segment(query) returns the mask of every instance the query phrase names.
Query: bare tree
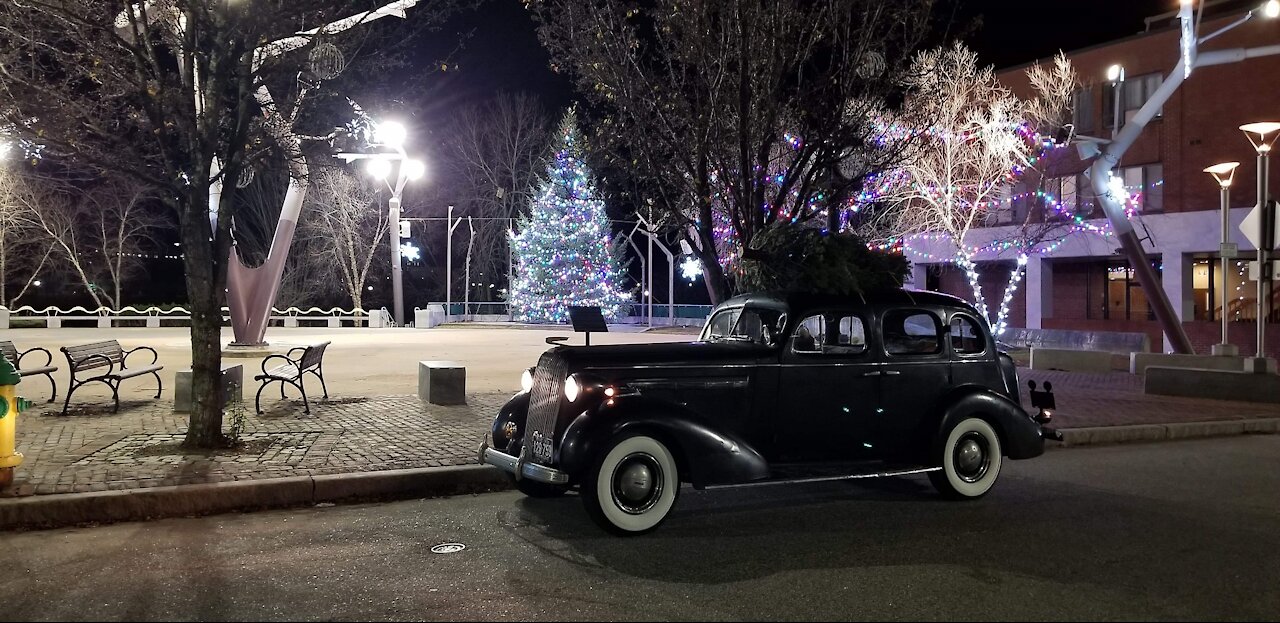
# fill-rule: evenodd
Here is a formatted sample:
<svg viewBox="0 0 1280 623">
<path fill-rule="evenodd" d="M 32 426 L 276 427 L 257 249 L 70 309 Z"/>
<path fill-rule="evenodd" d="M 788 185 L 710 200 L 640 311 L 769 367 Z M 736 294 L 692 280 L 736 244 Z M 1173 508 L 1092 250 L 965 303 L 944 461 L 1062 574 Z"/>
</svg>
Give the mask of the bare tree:
<svg viewBox="0 0 1280 623">
<path fill-rule="evenodd" d="M 480 280 L 466 283 L 473 296 L 492 301 L 493 291 L 487 284 L 506 290 L 511 255 L 507 234 L 523 207 L 529 205 L 550 148 L 548 118 L 535 97 L 530 95 L 504 93 L 487 102 L 463 108 L 445 131 L 444 149 L 456 193 L 458 209 L 456 216 L 475 216 L 466 246 L 472 252 L 467 256 L 469 270 L 460 271 L 459 277 L 471 276 Z"/>
<path fill-rule="evenodd" d="M 921 112 L 930 125 L 908 130 L 925 142 L 895 174 L 887 196 L 898 208 L 888 215 L 889 229 L 897 237 L 927 234 L 943 237 L 954 249 L 954 262 L 967 273 L 978 311 L 991 320 L 979 283 L 973 258 L 980 248 L 968 236 L 975 227 L 984 227 L 1017 176 L 1033 168 L 1033 158 L 1043 150 L 1045 131 L 1052 137 L 1061 126 L 1075 82 L 1069 63 L 1060 54 L 1051 70 L 1036 65 L 1028 73 L 1037 96 L 1024 102 L 999 83 L 990 67 L 980 67 L 976 54 L 958 42 L 949 47 L 922 52 L 916 59 L 909 80 L 910 93 L 903 107 Z M 1003 299 L 1010 297 L 1009 287 L 1015 287 L 1028 253 L 1063 229 L 1061 219 L 1045 219 L 1043 214 L 1027 215 L 1003 244 L 1017 246 L 1018 262 Z M 1003 327 L 1007 310 L 1003 304 L 994 326 Z"/>
<path fill-rule="evenodd" d="M 313 175 L 310 210 L 300 236 L 305 239 L 309 251 L 306 255 L 330 270 L 336 266 L 341 288 L 355 309 L 364 309 L 364 294 L 376 257 L 385 257 L 389 252 L 386 245 L 389 226 L 388 213 L 378 205 L 378 197 L 372 188 L 353 173 L 340 168 L 323 168 Z"/>
<path fill-rule="evenodd" d="M 154 213 L 146 210 L 143 204 L 148 198 L 147 189 L 133 181 L 111 181 L 89 189 L 82 189 L 66 184 L 53 184 L 47 181 L 34 183 L 32 190 L 21 195 L 22 215 L 40 239 L 52 247 L 52 256 L 48 263 L 53 270 L 66 273 L 82 284 L 96 307 L 116 308 L 122 305 L 123 282 L 137 276 L 143 268 L 142 254 L 154 231 L 163 221 Z"/>
<path fill-rule="evenodd" d="M 185 443 L 203 448 L 223 444 L 219 390 L 221 310 L 231 242 L 230 225 L 237 207 L 235 192 L 221 192 L 223 179 L 238 182 L 259 144 L 278 141 L 286 151 L 294 147 L 291 123 L 297 113 L 274 105 L 268 85 L 294 84 L 309 90 L 319 88 L 320 79 L 337 67 L 333 56 L 320 54 L 319 62 L 308 62 L 321 41 L 340 37 L 352 27 L 388 15 L 403 16 L 418 0 L 266 1 L 227 2 L 223 0 L 35 0 L 0 4 L 0 116 L 12 132 L 42 146 L 46 158 L 64 159 L 126 175 L 154 189 L 157 197 L 178 215 L 192 325 L 193 407 Z M 441 0 L 426 15 L 438 16 L 452 2 Z"/>
<path fill-rule="evenodd" d="M 12 308 L 37 280 L 38 275 L 47 263 L 54 249 L 53 243 L 45 238 L 36 224 L 30 217 L 28 206 L 34 202 L 33 191 L 26 176 L 20 170 L 0 171 L 0 305 Z"/>
<path fill-rule="evenodd" d="M 540 35 L 557 68 L 570 72 L 597 110 L 594 124 L 600 145 L 613 158 L 614 170 L 641 178 L 633 204 L 653 203 L 667 218 L 668 225 L 688 234 L 704 265 L 705 280 L 713 301 L 721 301 L 731 288 L 717 244 L 726 238 L 734 249 L 750 249 L 753 237 L 766 229 L 825 218 L 828 229 L 836 231 L 867 177 L 898 158 L 874 121 L 880 116 L 929 24 L 932 0 L 705 0 L 603 1 L 544 0 L 528 2 L 540 20 Z"/>
</svg>

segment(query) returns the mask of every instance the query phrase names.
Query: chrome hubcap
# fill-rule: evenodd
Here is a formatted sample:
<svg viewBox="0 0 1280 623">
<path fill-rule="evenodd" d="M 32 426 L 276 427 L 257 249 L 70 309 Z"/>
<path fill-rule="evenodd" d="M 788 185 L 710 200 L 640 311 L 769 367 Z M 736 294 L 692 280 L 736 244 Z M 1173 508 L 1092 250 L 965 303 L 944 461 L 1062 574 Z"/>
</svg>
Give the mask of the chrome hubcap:
<svg viewBox="0 0 1280 623">
<path fill-rule="evenodd" d="M 657 502 L 661 495 L 663 487 L 663 474 L 660 464 L 653 456 L 643 453 L 633 453 L 623 458 L 614 469 L 612 476 L 612 486 L 613 500 L 617 507 L 630 514 L 642 514 L 652 508 Z"/>
<path fill-rule="evenodd" d="M 953 465 L 958 476 L 966 482 L 976 482 L 984 476 L 990 465 L 990 460 L 987 441 L 983 436 L 976 432 L 969 432 L 960 438 L 955 447 L 953 459 Z"/>
</svg>

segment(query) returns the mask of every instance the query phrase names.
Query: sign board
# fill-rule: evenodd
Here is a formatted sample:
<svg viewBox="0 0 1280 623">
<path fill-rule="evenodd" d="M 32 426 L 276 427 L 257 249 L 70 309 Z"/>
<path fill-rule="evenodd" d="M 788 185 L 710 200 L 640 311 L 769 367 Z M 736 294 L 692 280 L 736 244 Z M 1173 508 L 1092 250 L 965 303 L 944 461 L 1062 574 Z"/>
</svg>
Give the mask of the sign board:
<svg viewBox="0 0 1280 623">
<path fill-rule="evenodd" d="M 1260 225 L 1263 212 L 1261 206 L 1255 205 L 1241 222 L 1239 228 L 1247 240 L 1257 249 L 1261 244 Z M 1280 221 L 1274 223 L 1273 232 L 1280 232 Z M 1273 233 L 1272 243 L 1275 244 L 1280 238 Z M 1267 206 L 1274 208 L 1274 204 Z"/>
<path fill-rule="evenodd" d="M 1233 259 L 1239 256 L 1238 247 L 1237 243 L 1229 242 L 1220 243 L 1220 258 L 1225 259 Z"/>
<path fill-rule="evenodd" d="M 1248 280 L 1257 282 L 1258 278 L 1258 268 L 1259 264 L 1256 260 L 1248 262 Z M 1272 274 L 1271 274 L 1273 281 L 1280 273 L 1280 260 L 1272 261 Z"/>
</svg>

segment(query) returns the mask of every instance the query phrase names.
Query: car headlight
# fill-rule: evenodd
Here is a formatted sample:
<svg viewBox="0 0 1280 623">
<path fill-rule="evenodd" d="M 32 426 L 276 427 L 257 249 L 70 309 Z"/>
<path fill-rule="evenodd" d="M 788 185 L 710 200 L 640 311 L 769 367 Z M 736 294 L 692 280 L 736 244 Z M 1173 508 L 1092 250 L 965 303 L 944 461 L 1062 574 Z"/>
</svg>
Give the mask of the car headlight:
<svg viewBox="0 0 1280 623">
<path fill-rule="evenodd" d="M 570 375 L 565 382 L 565 398 L 571 403 L 575 402 L 579 395 L 582 389 L 575 375 Z"/>
<path fill-rule="evenodd" d="M 533 387 L 534 382 L 533 373 L 534 368 L 530 367 L 523 371 L 520 381 L 523 392 L 529 392 Z"/>
</svg>

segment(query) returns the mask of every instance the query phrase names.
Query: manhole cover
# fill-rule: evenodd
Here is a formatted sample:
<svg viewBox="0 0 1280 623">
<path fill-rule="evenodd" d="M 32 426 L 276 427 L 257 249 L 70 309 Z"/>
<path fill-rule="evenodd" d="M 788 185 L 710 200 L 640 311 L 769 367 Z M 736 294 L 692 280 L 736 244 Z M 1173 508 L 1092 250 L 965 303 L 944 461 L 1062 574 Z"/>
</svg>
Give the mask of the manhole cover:
<svg viewBox="0 0 1280 623">
<path fill-rule="evenodd" d="M 466 548 L 465 544 L 459 543 L 442 543 L 431 548 L 431 553 L 444 554 L 455 553 L 461 551 Z"/>
</svg>

